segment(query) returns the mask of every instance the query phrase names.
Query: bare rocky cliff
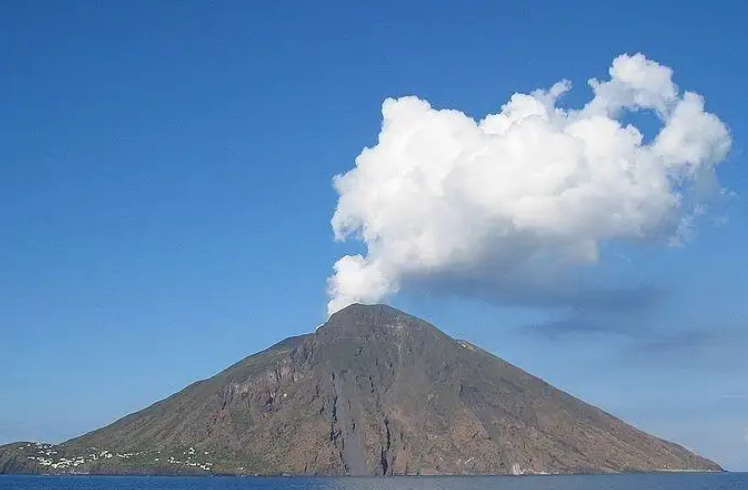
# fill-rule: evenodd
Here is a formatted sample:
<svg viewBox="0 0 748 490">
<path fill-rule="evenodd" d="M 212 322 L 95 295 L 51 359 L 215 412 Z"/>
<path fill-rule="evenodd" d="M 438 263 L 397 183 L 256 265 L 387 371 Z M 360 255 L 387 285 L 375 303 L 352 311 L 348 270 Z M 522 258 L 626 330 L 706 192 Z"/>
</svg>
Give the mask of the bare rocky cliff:
<svg viewBox="0 0 748 490">
<path fill-rule="evenodd" d="M 453 339 L 426 322 L 384 305 L 353 305 L 337 313 L 313 334 L 289 339 L 245 359 L 212 378 L 194 384 L 140 412 L 127 416 L 111 425 L 54 447 L 23 443 L 0 447 L 0 472 L 70 472 L 176 474 L 191 473 L 266 474 L 317 474 L 334 475 L 571 473 L 641 471 L 721 471 L 719 466 L 678 446 L 646 434 L 612 416 L 553 387 L 543 381 L 466 342 Z"/>
</svg>

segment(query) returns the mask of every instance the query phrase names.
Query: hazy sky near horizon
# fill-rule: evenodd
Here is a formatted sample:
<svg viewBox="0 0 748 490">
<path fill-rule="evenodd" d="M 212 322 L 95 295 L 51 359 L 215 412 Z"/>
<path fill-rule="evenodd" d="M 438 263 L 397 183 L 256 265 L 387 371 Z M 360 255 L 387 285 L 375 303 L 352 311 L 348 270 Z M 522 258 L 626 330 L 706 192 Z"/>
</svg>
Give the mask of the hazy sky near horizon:
<svg viewBox="0 0 748 490">
<path fill-rule="evenodd" d="M 748 67 L 747 5 L 742 1 L 510 2 L 256 2 L 42 1 L 10 0 L 0 3 L 0 379 L 0 443 L 22 440 L 62 441 L 141 408 L 287 336 L 312 331 L 331 310 L 352 300 L 385 301 L 434 323 L 452 336 L 465 338 L 649 432 L 674 440 L 735 470 L 748 470 L 748 263 L 748 164 Z"/>
</svg>

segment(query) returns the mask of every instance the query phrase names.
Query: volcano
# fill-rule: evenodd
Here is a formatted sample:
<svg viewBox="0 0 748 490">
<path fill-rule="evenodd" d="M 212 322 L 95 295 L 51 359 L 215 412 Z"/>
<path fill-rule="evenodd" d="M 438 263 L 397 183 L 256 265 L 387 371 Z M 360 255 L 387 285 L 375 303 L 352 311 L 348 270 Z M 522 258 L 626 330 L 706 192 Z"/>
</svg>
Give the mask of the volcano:
<svg viewBox="0 0 748 490">
<path fill-rule="evenodd" d="M 717 464 L 698 456 L 680 446 L 649 435 L 539 379 L 468 342 L 453 339 L 429 323 L 388 306 L 355 304 L 338 312 L 312 334 L 289 338 L 241 361 L 209 379 L 192 384 L 181 391 L 145 409 L 85 435 L 57 445 L 21 442 L 0 447 L 0 472 L 11 473 L 402 475 L 431 474 L 510 474 L 693 471 L 722 471 Z"/>
</svg>

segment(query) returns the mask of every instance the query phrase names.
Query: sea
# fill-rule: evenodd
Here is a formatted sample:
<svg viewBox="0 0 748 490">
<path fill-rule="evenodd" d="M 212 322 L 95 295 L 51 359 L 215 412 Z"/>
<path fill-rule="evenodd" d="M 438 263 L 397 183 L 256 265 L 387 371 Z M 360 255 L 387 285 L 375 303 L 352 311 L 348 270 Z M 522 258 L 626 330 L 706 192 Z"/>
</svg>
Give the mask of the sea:
<svg viewBox="0 0 748 490">
<path fill-rule="evenodd" d="M 485 477 L 481 476 L 370 477 L 327 478 L 215 477 L 167 477 L 63 476 L 0 476 L 0 490 L 472 490 L 476 489 L 485 490 L 723 490 L 748 489 L 748 473 L 723 473 L 719 474 L 642 474 L 555 476 L 501 476 Z"/>
</svg>

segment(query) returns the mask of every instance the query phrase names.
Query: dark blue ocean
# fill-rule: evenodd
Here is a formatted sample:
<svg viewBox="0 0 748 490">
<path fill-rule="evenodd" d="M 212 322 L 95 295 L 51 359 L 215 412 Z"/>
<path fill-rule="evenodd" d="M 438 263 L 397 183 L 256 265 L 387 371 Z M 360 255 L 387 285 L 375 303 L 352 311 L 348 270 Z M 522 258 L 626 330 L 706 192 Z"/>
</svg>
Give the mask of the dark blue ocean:
<svg viewBox="0 0 748 490">
<path fill-rule="evenodd" d="M 748 489 L 748 473 L 738 474 L 681 474 L 633 475 L 547 476 L 503 477 L 411 477 L 377 478 L 256 478 L 216 477 L 97 477 L 80 476 L 70 477 L 40 476 L 0 476 L 0 490 L 474 490 L 645 490 L 721 490 Z"/>
</svg>

